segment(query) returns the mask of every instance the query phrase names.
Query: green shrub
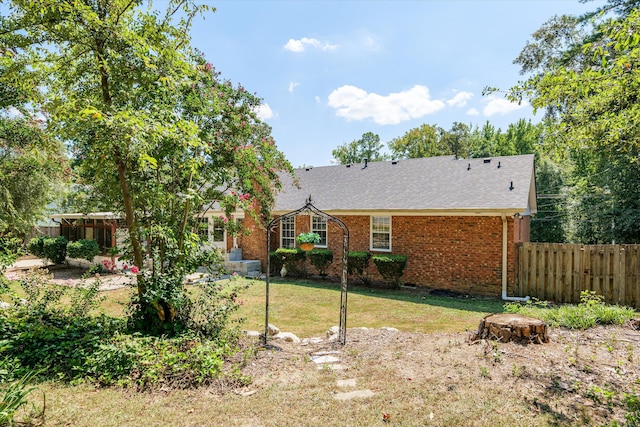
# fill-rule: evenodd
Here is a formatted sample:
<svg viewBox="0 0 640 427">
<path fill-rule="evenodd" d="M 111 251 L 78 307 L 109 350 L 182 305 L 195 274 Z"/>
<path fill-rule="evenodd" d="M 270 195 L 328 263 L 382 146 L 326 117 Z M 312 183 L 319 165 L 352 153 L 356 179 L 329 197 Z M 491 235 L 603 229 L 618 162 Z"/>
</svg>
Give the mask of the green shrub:
<svg viewBox="0 0 640 427">
<path fill-rule="evenodd" d="M 278 256 L 282 259 L 282 263 L 285 267 L 288 272 L 293 275 L 304 275 L 305 273 L 303 268 L 301 265 L 305 258 L 305 252 L 298 248 L 278 248 L 276 251 L 277 256 Z"/>
<path fill-rule="evenodd" d="M 4 267 L 12 264 L 17 258 L 21 251 L 22 242 L 19 238 L 0 237 L 0 273 Z"/>
<path fill-rule="evenodd" d="M 87 381 L 103 385 L 131 386 L 140 389 L 153 389 L 163 387 L 185 388 L 209 384 L 222 379 L 238 384 L 246 384 L 247 378 L 241 375 L 236 365 L 223 365 L 238 353 L 240 330 L 228 325 L 238 305 L 237 292 L 248 285 L 245 281 L 213 282 L 202 284 L 208 288 L 195 291 L 194 303 L 185 305 L 177 315 L 190 314 L 192 331 L 185 331 L 173 336 L 150 336 L 128 330 L 124 321 L 104 316 L 96 316 L 89 314 L 99 303 L 97 283 L 85 289 L 56 286 L 47 283 L 48 275 L 40 271 L 30 273 L 22 282 L 27 303 L 23 305 L 15 299 L 13 308 L 0 311 L 0 380 L 7 383 L 29 372 L 37 372 L 37 378 L 75 383 Z M 236 363 L 244 363 L 248 359 L 235 357 Z M 198 293 L 204 296 L 201 300 L 197 299 Z"/>
<path fill-rule="evenodd" d="M 348 252 L 348 262 L 347 269 L 349 275 L 354 275 L 364 283 L 362 284 L 369 285 L 370 283 L 367 270 L 369 266 L 369 262 L 371 258 L 371 253 L 366 251 L 356 252 Z"/>
<path fill-rule="evenodd" d="M 30 253 L 37 257 L 43 257 L 44 255 L 43 245 L 44 243 L 44 237 L 33 237 L 29 242 L 27 248 Z"/>
<path fill-rule="evenodd" d="M 324 277 L 327 276 L 327 270 L 329 266 L 333 261 L 333 251 L 326 249 L 315 249 L 306 253 L 306 257 L 309 261 L 317 270 L 320 276 Z"/>
<path fill-rule="evenodd" d="M 67 255 L 71 258 L 84 259 L 91 262 L 95 257 L 101 253 L 100 248 L 98 244 L 95 240 L 85 239 L 68 243 L 66 248 L 67 250 Z"/>
<path fill-rule="evenodd" d="M 63 264 L 66 258 L 66 252 L 67 240 L 64 236 L 60 236 L 55 238 L 45 238 L 43 241 L 43 257 L 49 260 L 55 264 Z"/>
<path fill-rule="evenodd" d="M 377 268 L 377 269 L 381 276 L 395 286 L 400 287 L 401 283 L 400 278 L 403 274 L 407 261 L 407 256 L 401 255 L 397 255 L 377 254 L 372 257 L 373 261 Z"/>
<path fill-rule="evenodd" d="M 270 275 L 278 275 L 283 265 L 283 260 L 281 254 L 280 254 L 275 251 L 271 251 L 269 254 L 270 264 Z"/>
</svg>

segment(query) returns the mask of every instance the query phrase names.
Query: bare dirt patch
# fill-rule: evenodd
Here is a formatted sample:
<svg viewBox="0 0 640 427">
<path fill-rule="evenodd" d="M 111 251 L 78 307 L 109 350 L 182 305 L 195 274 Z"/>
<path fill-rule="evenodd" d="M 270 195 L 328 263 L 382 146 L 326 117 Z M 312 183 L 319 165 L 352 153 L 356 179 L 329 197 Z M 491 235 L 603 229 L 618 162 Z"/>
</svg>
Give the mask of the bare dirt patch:
<svg viewBox="0 0 640 427">
<path fill-rule="evenodd" d="M 278 387 L 297 388 L 300 394 L 309 396 L 307 390 L 313 382 L 322 384 L 322 378 L 309 379 L 323 374 L 309 359 L 317 351 L 336 351 L 344 370 L 324 373 L 338 379 L 357 378 L 359 388 L 369 389 L 393 402 L 395 396 L 405 404 L 389 403 L 383 410 L 393 419 L 406 425 L 604 425 L 616 420 L 623 423 L 625 411 L 624 394 L 634 393 L 640 382 L 640 334 L 630 324 L 623 327 L 599 327 L 584 331 L 575 331 L 558 328 L 550 329 L 550 342 L 543 344 L 518 344 L 481 340 L 471 343 L 468 334 L 421 334 L 368 329 L 349 329 L 345 347 L 327 343 L 303 346 L 290 342 L 270 341 L 272 347 L 258 352 L 258 356 L 244 371 L 255 379 L 248 388 L 264 392 Z M 496 416 L 505 422 L 496 424 Z M 375 413 L 373 420 L 382 415 Z"/>
</svg>

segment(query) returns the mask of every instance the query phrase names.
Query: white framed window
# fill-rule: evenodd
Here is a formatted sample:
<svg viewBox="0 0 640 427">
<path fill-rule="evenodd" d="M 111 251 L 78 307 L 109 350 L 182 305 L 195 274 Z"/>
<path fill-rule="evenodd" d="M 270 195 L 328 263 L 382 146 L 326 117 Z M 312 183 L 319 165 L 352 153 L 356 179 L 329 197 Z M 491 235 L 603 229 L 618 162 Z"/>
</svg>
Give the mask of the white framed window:
<svg viewBox="0 0 640 427">
<path fill-rule="evenodd" d="M 327 222 L 326 218 L 319 216 L 311 216 L 311 232 L 316 233 L 320 236 L 320 242 L 314 246 L 321 247 L 327 247 Z"/>
<path fill-rule="evenodd" d="M 295 217 L 289 217 L 283 219 L 280 223 L 280 247 L 285 248 L 296 248 L 295 222 Z"/>
<path fill-rule="evenodd" d="M 225 227 L 224 222 L 222 219 L 218 218 L 214 218 L 212 229 L 212 233 L 211 234 L 213 243 L 214 242 L 224 242 L 225 240 Z"/>
<path fill-rule="evenodd" d="M 206 218 L 197 218 L 196 234 L 198 235 L 202 243 L 203 242 L 208 242 L 209 240 L 209 222 L 208 218 L 204 217 Z"/>
<path fill-rule="evenodd" d="M 370 231 L 370 249 L 376 251 L 391 251 L 391 217 L 376 216 L 372 216 L 370 223 L 371 224 Z"/>
</svg>

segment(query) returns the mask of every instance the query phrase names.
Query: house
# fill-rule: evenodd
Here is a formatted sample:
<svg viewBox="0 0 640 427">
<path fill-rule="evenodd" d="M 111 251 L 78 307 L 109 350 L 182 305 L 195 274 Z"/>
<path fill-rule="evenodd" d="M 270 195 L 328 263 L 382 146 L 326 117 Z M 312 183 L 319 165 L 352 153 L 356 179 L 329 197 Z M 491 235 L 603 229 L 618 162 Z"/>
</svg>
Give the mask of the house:
<svg viewBox="0 0 640 427">
<path fill-rule="evenodd" d="M 408 259 L 402 282 L 418 286 L 480 295 L 512 295 L 515 272 L 515 243 L 529 240 L 530 216 L 537 212 L 533 154 L 513 156 L 472 159 L 457 159 L 451 156 L 362 163 L 357 164 L 302 168 L 295 171 L 296 185 L 292 177 L 283 177 L 283 189 L 277 196 L 272 214 L 276 217 L 301 208 L 310 196 L 315 207 L 343 221 L 350 230 L 350 250 L 407 255 Z M 337 254 L 342 254 L 342 230 L 320 217 L 301 215 L 282 222 L 271 237 L 271 251 L 281 247 L 294 247 L 298 233 L 312 231 L 321 235 L 320 247 L 325 247 Z M 238 237 L 238 243 L 243 252 L 243 258 L 259 260 L 266 267 L 267 247 L 266 231 L 258 226 L 247 216 L 244 224 L 252 231 L 250 235 Z M 334 257 L 332 274 L 337 276 L 342 269 L 339 255 Z M 381 280 L 372 262 L 369 273 L 373 280 Z"/>
<path fill-rule="evenodd" d="M 297 169 L 294 177 L 282 175 L 283 188 L 277 195 L 272 214 L 277 217 L 302 208 L 310 196 L 314 206 L 324 212 L 340 219 L 349 229 L 350 241 L 349 250 L 406 255 L 408 259 L 402 282 L 417 286 L 480 295 L 502 296 L 506 299 L 514 299 L 516 243 L 529 241 L 530 217 L 537 210 L 533 154 L 475 159 L 458 159 L 448 156 L 341 165 Z M 234 217 L 250 230 L 248 235 L 230 236 L 219 217 L 220 213 L 213 204 L 201 219 L 201 233 L 206 233 L 210 245 L 225 250 L 231 270 L 243 273 L 251 269 L 265 269 L 267 264 L 267 237 L 265 228 L 255 223 L 251 216 L 238 211 Z M 342 229 L 318 216 L 300 215 L 280 222 L 270 238 L 272 252 L 279 247 L 295 247 L 297 234 L 310 231 L 318 233 L 322 240 L 318 247 L 330 248 L 335 255 L 329 274 L 339 276 L 342 269 Z M 105 250 L 116 244 L 115 232 L 119 219 L 105 214 L 60 214 L 51 216 L 61 222 L 61 233 L 72 240 L 91 237 L 103 242 L 102 246 Z M 382 280 L 372 262 L 368 273 L 372 280 Z"/>
</svg>

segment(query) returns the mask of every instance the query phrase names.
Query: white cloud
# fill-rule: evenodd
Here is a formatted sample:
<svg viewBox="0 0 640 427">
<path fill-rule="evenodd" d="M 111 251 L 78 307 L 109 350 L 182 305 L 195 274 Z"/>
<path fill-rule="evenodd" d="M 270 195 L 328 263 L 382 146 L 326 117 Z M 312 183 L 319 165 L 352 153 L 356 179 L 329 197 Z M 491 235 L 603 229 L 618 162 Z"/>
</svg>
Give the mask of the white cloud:
<svg viewBox="0 0 640 427">
<path fill-rule="evenodd" d="M 479 116 L 480 114 L 480 112 L 474 107 L 470 109 L 466 112 L 467 115 L 472 116 Z"/>
<path fill-rule="evenodd" d="M 409 90 L 384 96 L 373 93 L 368 93 L 364 90 L 351 85 L 345 85 L 333 91 L 328 98 L 329 106 L 337 110 L 336 114 L 349 120 L 360 120 L 371 119 L 378 124 L 383 125 L 394 124 L 428 115 L 440 110 L 446 106 L 442 100 L 431 100 L 428 87 L 417 85 Z"/>
<path fill-rule="evenodd" d="M 293 93 L 294 89 L 298 86 L 301 84 L 300 83 L 291 81 L 289 84 L 288 91 L 291 93 Z"/>
<path fill-rule="evenodd" d="M 293 52 L 304 52 L 307 47 L 318 49 L 325 51 L 331 51 L 337 49 L 338 45 L 322 42 L 317 39 L 304 37 L 298 40 L 291 39 L 285 44 L 284 49 Z"/>
<path fill-rule="evenodd" d="M 321 101 L 320 97 L 319 96 L 315 96 L 314 98 L 316 102 L 316 103 L 320 103 Z"/>
<path fill-rule="evenodd" d="M 266 104 L 262 104 L 257 108 L 256 113 L 259 119 L 264 120 L 262 121 L 267 120 L 274 117 L 275 116 L 269 105 L 265 103 Z"/>
<path fill-rule="evenodd" d="M 474 95 L 474 94 L 470 92 L 466 92 L 462 91 L 464 92 L 458 92 L 453 98 L 446 101 L 449 106 L 460 107 L 464 107 L 467 103 L 467 101 L 471 99 Z"/>
<path fill-rule="evenodd" d="M 489 117 L 496 114 L 502 114 L 502 115 L 524 108 L 525 108 L 529 105 L 524 101 L 520 104 L 512 102 L 505 98 L 499 98 L 495 96 L 489 96 L 487 99 L 487 103 L 482 112 L 485 117 Z"/>
</svg>

